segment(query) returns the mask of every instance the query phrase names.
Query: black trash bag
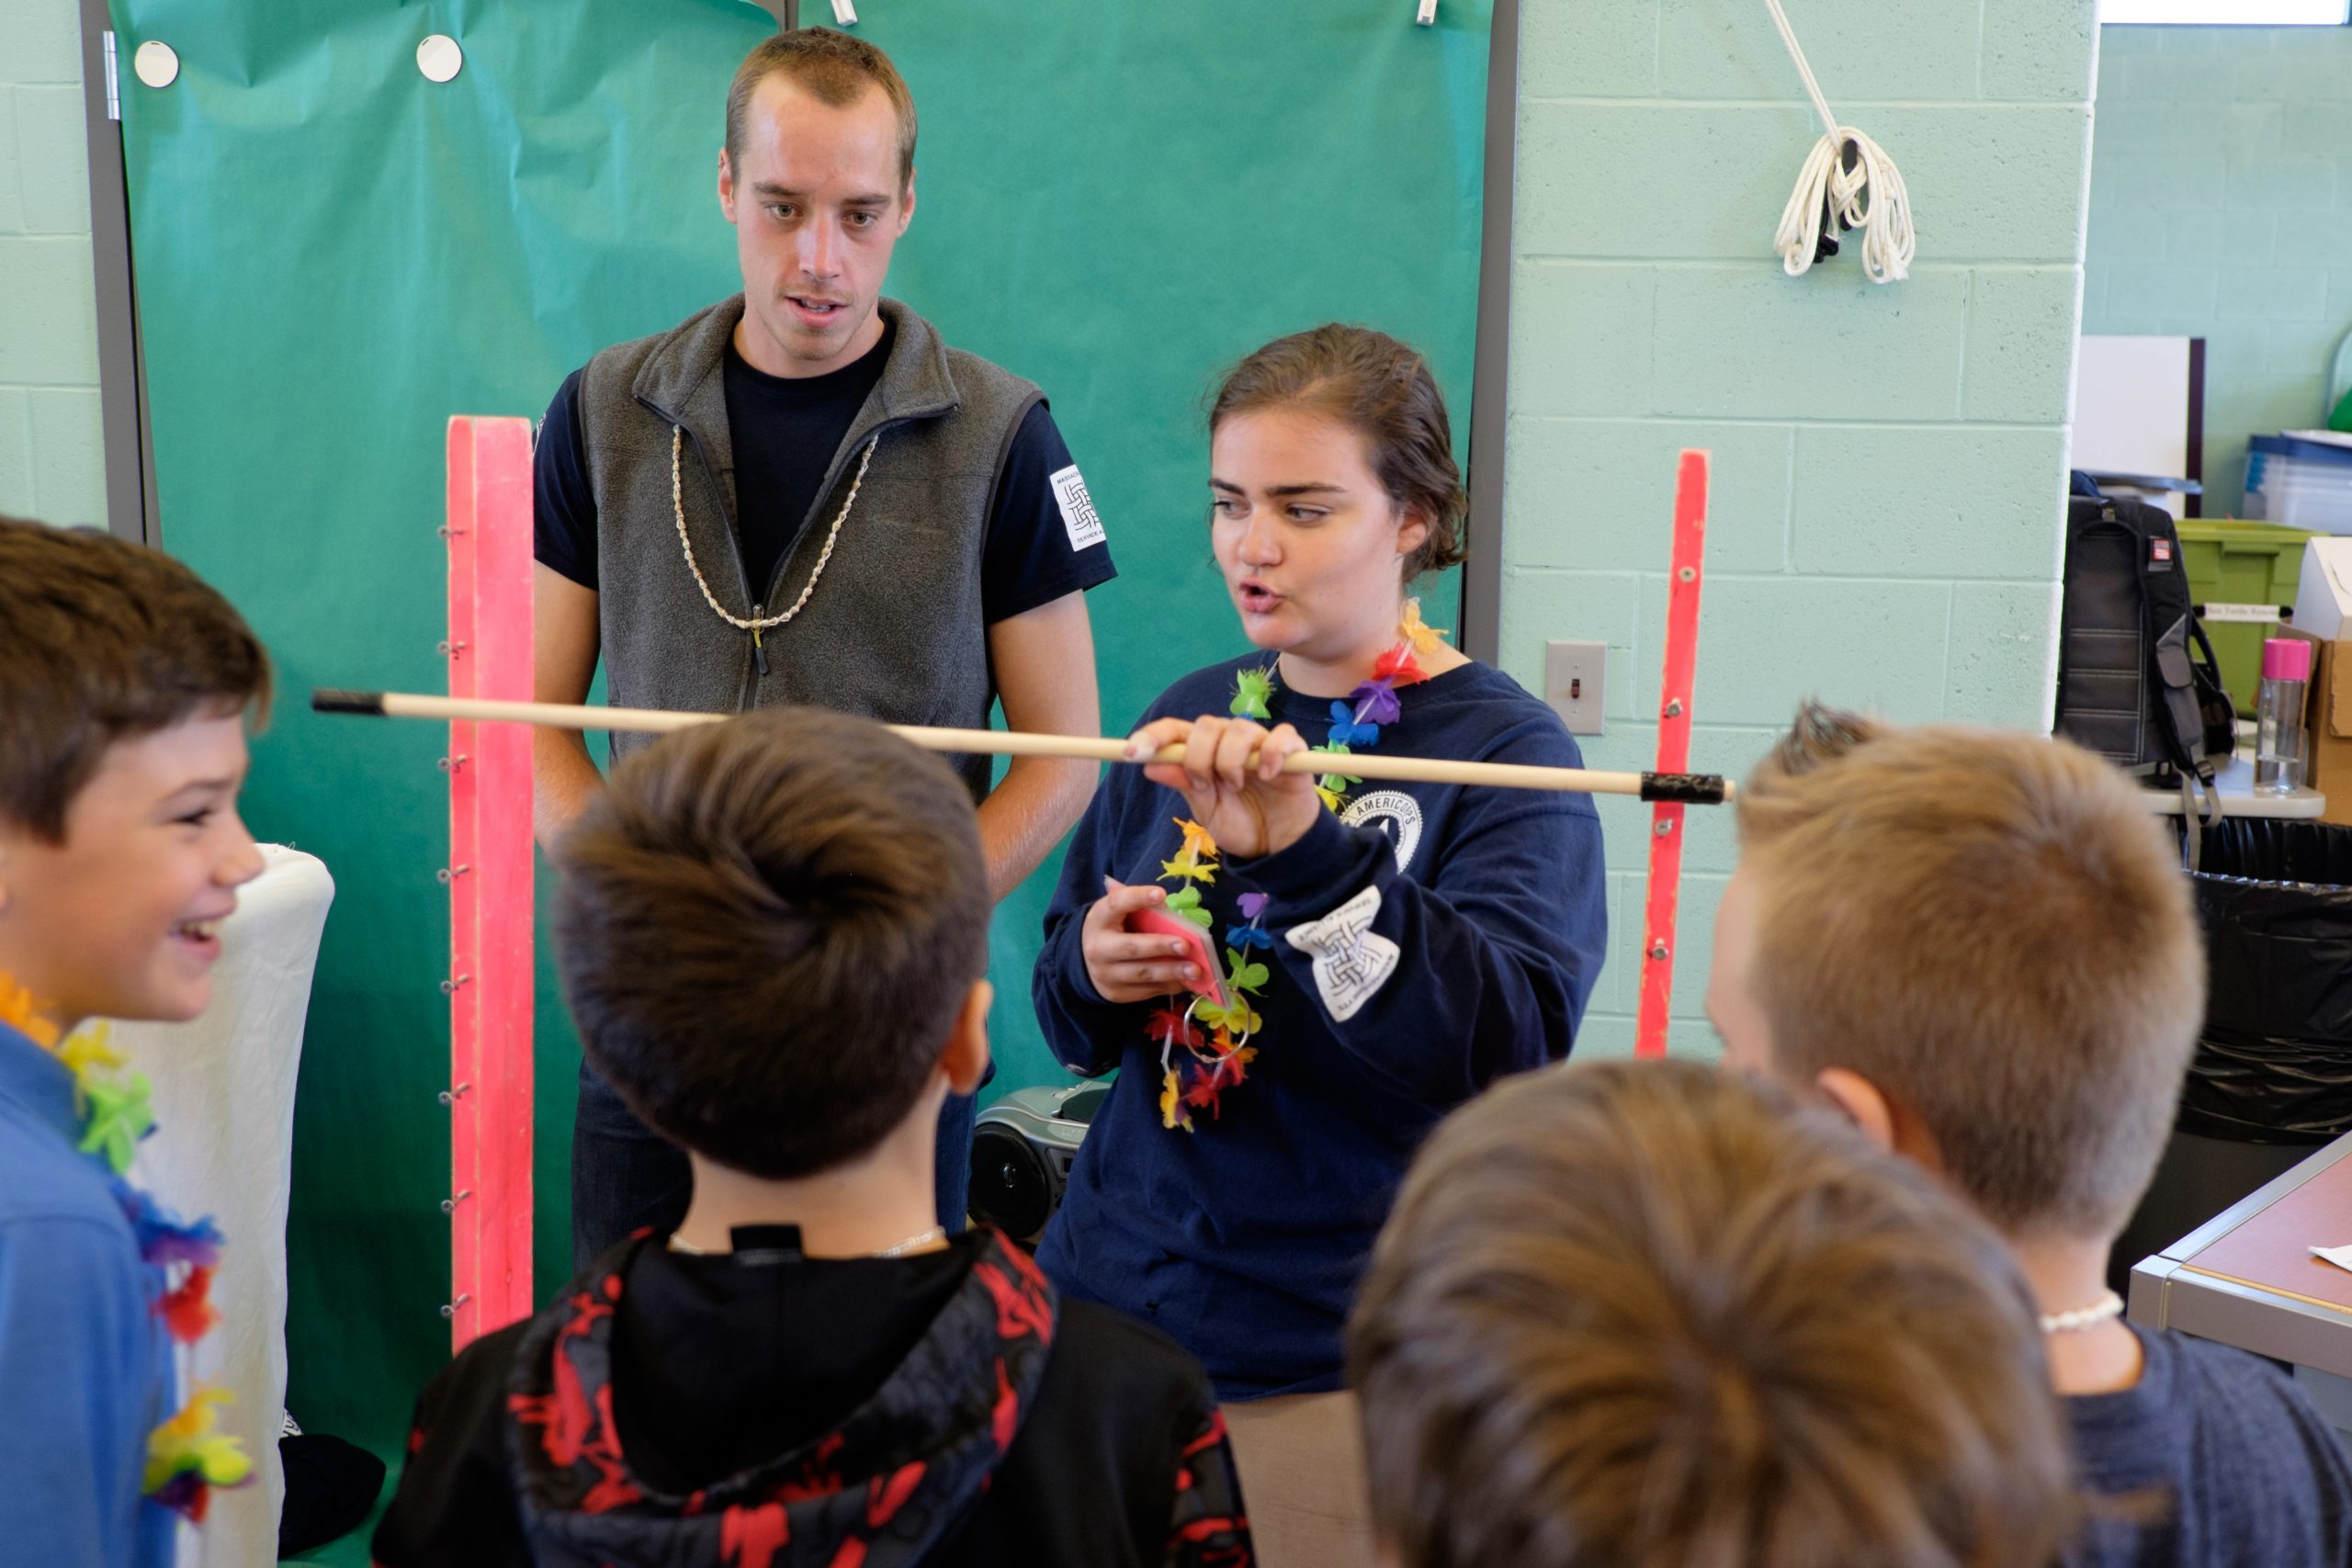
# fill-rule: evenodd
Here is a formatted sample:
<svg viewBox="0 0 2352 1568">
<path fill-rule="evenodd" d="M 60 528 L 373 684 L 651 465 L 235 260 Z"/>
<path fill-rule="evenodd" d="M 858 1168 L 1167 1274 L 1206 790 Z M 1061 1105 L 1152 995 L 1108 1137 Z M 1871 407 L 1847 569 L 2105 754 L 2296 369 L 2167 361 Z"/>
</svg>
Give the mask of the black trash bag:
<svg viewBox="0 0 2352 1568">
<path fill-rule="evenodd" d="M 2180 1132 L 2241 1143 L 2317 1145 L 2352 1130 L 2352 826 L 2233 818 L 2205 827 L 2193 888 L 2208 947 L 2210 990 L 2205 1027 L 2191 1065 L 2177 1125 Z"/>
</svg>

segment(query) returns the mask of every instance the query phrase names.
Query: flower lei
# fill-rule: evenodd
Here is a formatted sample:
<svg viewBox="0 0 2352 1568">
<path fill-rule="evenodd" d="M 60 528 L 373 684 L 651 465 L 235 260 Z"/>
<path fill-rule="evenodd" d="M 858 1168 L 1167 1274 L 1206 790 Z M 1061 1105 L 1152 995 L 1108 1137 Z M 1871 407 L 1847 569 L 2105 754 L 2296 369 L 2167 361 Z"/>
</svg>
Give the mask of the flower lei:
<svg viewBox="0 0 2352 1568">
<path fill-rule="evenodd" d="M 209 1296 L 223 1238 L 209 1216 L 186 1223 L 124 1179 L 139 1142 L 155 1130 L 149 1079 L 143 1073 L 124 1073 L 127 1063 L 108 1043 L 105 1023 L 60 1041 L 56 1028 L 38 1014 L 31 996 L 0 975 L 0 1023 L 10 1025 L 58 1057 L 74 1077 L 75 1108 L 85 1122 L 78 1150 L 104 1160 L 112 1176 L 112 1190 L 130 1224 L 141 1259 L 166 1281 L 153 1306 L 175 1343 L 192 1345 L 219 1321 Z M 253 1464 L 236 1438 L 217 1432 L 218 1407 L 233 1398 L 225 1389 L 199 1387 L 179 1411 L 151 1432 L 141 1486 L 145 1495 L 198 1524 L 205 1517 L 212 1486 L 233 1487 L 249 1478 Z"/>
<path fill-rule="evenodd" d="M 1265 924 L 1269 896 L 1252 891 L 1236 899 L 1242 925 L 1227 924 L 1223 935 L 1225 1001 L 1197 992 L 1181 1010 L 1171 1001 L 1150 1013 L 1148 1037 L 1159 1046 L 1162 1084 L 1159 1104 L 1164 1127 L 1193 1132 L 1196 1108 L 1218 1115 L 1220 1093 L 1242 1083 L 1259 1050 L 1251 1043 L 1263 1022 L 1248 999 L 1261 993 L 1270 977 L 1270 965 L 1251 960 L 1253 951 L 1272 952 L 1275 939 Z M 1338 758 L 1376 745 L 1383 728 L 1402 716 L 1397 689 L 1427 680 L 1416 656 L 1436 652 L 1447 633 L 1422 623 L 1417 598 L 1405 601 L 1397 642 L 1375 661 L 1373 676 L 1330 705 L 1331 725 L 1326 744 L 1310 750 Z M 1182 840 L 1159 879 L 1180 884 L 1163 903 L 1168 913 L 1212 933 L 1216 920 L 1196 886 L 1215 884 L 1219 848 L 1197 822 L 1176 818 Z M 1229 714 L 1270 724 L 1276 665 L 1238 671 Z M 1336 770 L 1318 775 L 1315 790 L 1326 808 L 1338 812 L 1351 788 L 1363 781 Z"/>
</svg>

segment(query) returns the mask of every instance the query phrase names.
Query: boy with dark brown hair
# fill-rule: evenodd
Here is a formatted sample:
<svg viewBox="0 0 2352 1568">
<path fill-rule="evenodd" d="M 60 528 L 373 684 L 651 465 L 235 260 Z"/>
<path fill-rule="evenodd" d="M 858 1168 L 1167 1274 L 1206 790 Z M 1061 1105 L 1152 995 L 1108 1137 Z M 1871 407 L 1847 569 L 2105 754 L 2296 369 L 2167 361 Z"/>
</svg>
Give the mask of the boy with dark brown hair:
<svg viewBox="0 0 2352 1568">
<path fill-rule="evenodd" d="M 1216 1405 L 1198 1365 L 1160 1335 L 1086 1303 L 1062 1301 L 1021 1250 L 992 1230 L 948 1237 L 933 1213 L 933 1134 L 944 1097 L 972 1092 L 986 1067 L 988 886 L 970 795 L 948 767 L 868 721 L 784 707 L 675 734 L 628 759 L 560 844 L 557 927 L 564 987 L 590 1061 L 648 1123 L 687 1152 L 694 1192 L 675 1234 L 638 1235 L 601 1256 L 537 1317 L 477 1340 L 422 1395 L 407 1472 L 373 1545 L 385 1568 L 517 1563 L 818 1568 L 837 1564 L 1247 1564 L 1250 1547 Z"/>
<path fill-rule="evenodd" d="M 1954 726 L 1898 728 L 1812 706 L 1738 795 L 1742 860 L 1719 908 L 1709 1005 L 1730 1066 L 1770 1076 L 1837 1106 L 1871 1138 L 1940 1174 L 2006 1235 L 2040 1302 L 2053 1387 L 2064 1397 L 2084 1483 L 2094 1493 L 2140 1505 L 2096 1510 L 2068 1560 L 2082 1564 L 2337 1564 L 2352 1562 L 2352 1472 L 2335 1438 L 2287 1377 L 2248 1355 L 2209 1342 L 2127 1325 L 2104 1279 L 2107 1257 L 2160 1158 L 2203 1014 L 2206 966 L 2188 886 L 2165 833 L 2124 775 L 2067 741 Z"/>
<path fill-rule="evenodd" d="M 1390 1568 L 2028 1568 L 2049 1562 L 2072 1522 L 2063 1427 L 2047 1393 L 2027 1295 L 1997 1238 L 1922 1176 L 1769 1089 L 1691 1063 L 1615 1063 L 1545 1070 L 1506 1081 L 1445 1121 L 1420 1152 L 1381 1239 L 1350 1327 L 1350 1375 L 1362 1398 L 1374 1516 Z"/>
<path fill-rule="evenodd" d="M 168 1215 L 119 1179 L 146 1117 L 137 1079 L 99 1075 L 107 1055 L 90 1039 L 58 1048 L 88 1018 L 187 1021 L 208 1005 L 221 922 L 263 863 L 237 812 L 249 716 L 266 707 L 271 678 L 263 648 L 226 601 L 173 558 L 119 540 L 0 517 L 0 1558 L 71 1568 L 154 1568 L 173 1559 L 173 1503 L 200 1516 L 200 1483 L 151 1453 L 151 1434 L 173 1417 L 175 1400 L 163 1295 L 192 1265 L 164 1260 L 157 1242 L 181 1237 L 209 1251 L 197 1226 L 161 1228 Z"/>
</svg>

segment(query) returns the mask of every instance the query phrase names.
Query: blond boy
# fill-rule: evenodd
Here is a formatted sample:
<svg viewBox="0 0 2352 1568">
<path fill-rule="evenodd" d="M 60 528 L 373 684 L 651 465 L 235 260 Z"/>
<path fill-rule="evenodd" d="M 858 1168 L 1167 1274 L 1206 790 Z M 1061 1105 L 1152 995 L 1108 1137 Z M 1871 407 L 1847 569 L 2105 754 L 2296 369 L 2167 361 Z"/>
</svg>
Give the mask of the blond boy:
<svg viewBox="0 0 2352 1568">
<path fill-rule="evenodd" d="M 1720 909 L 1708 1005 L 1731 1066 L 1774 1077 L 1837 1107 L 1871 1139 L 1940 1174 L 2007 1235 L 2039 1300 L 2053 1388 L 2064 1397 L 2082 1478 L 2091 1492 L 2133 1504 L 2098 1510 L 2068 1558 L 2080 1565 L 2352 1562 L 2352 1474 L 2334 1438 L 2287 1379 L 2255 1359 L 2206 1341 L 2128 1325 L 2104 1280 L 2106 1258 L 2159 1159 L 2203 1012 L 2205 962 L 2186 879 L 2165 833 L 2122 774 L 2065 741 L 1954 726 L 1900 729 L 1810 706 L 1739 797 L 1740 864 Z"/>
</svg>

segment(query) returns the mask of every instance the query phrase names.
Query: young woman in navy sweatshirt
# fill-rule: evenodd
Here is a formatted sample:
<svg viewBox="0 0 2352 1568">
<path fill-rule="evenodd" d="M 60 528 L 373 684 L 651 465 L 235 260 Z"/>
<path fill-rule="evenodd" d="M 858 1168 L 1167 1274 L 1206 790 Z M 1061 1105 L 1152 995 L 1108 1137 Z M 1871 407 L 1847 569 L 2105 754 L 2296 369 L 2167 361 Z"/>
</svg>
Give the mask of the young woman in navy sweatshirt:
<svg viewBox="0 0 2352 1568">
<path fill-rule="evenodd" d="M 1367 328 L 1329 326 L 1269 344 L 1230 373 L 1211 411 L 1213 550 L 1253 651 L 1181 678 L 1142 716 L 1130 754 L 1182 742 L 1182 763 L 1113 771 L 1071 841 L 1034 984 L 1046 1038 L 1073 1070 L 1121 1075 L 1091 1129 L 1037 1258 L 1062 1291 L 1114 1305 L 1167 1332 L 1204 1360 L 1224 1402 L 1264 1560 L 1280 1562 L 1292 1520 L 1304 1561 L 1369 1562 L 1351 1404 L 1342 1393 L 1341 1330 L 1359 1276 L 1412 1153 L 1439 1119 L 1498 1077 L 1565 1057 L 1605 953 L 1600 827 L 1586 796 L 1418 784 L 1368 786 L 1346 773 L 1351 750 L 1575 768 L 1581 757 L 1556 716 L 1503 673 L 1445 647 L 1406 595 L 1413 578 L 1460 560 L 1464 496 L 1442 401 L 1419 355 Z M 1278 773 L 1288 755 L 1319 748 L 1335 753 L 1321 776 Z"/>
</svg>

